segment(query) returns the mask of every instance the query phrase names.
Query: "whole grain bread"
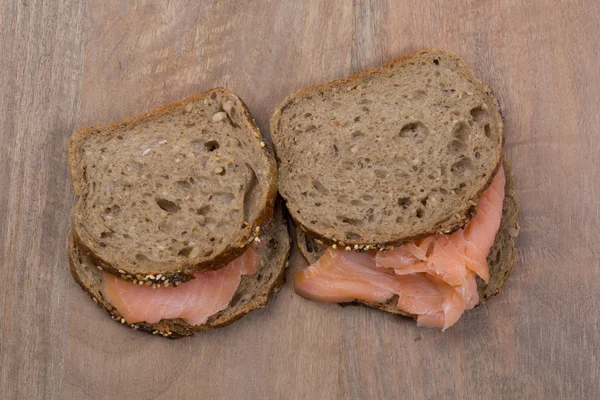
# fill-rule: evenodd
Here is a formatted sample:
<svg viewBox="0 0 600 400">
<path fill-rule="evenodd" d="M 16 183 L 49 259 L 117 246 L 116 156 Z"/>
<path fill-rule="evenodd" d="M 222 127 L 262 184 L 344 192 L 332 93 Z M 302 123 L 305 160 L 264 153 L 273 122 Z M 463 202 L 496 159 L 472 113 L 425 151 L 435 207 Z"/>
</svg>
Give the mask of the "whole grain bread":
<svg viewBox="0 0 600 400">
<path fill-rule="evenodd" d="M 480 300 L 480 304 L 501 291 L 514 264 L 514 241 L 519 232 L 518 217 L 519 207 L 515 193 L 514 177 L 510 162 L 505 158 L 503 164 L 506 176 L 505 193 L 503 204 L 503 213 L 500 227 L 496 235 L 494 243 L 488 255 L 487 259 L 490 272 L 490 278 L 487 284 L 477 276 L 477 283 Z M 323 247 L 314 240 L 295 225 L 294 232 L 294 241 L 300 252 L 309 264 L 313 264 L 320 258 L 324 251 Z M 384 303 L 377 303 L 358 300 L 354 303 L 360 304 L 392 313 L 415 318 L 417 317 L 398 309 L 396 295 Z"/>
<path fill-rule="evenodd" d="M 261 239 L 265 243 L 258 247 L 261 254 L 260 264 L 255 274 L 242 276 L 241 282 L 228 308 L 209 318 L 205 325 L 193 326 L 180 319 L 163 320 L 155 324 L 142 323 L 128 324 L 118 311 L 102 296 L 103 278 L 103 272 L 97 269 L 88 253 L 70 236 L 68 247 L 71 274 L 86 293 L 115 320 L 135 329 L 172 338 L 193 335 L 195 332 L 217 328 L 230 324 L 254 309 L 265 307 L 270 299 L 276 294 L 284 281 L 284 271 L 288 264 L 288 259 L 290 248 L 290 240 L 285 222 L 283 221 L 281 207 L 277 207 L 273 220 L 264 227 Z"/>
<path fill-rule="evenodd" d="M 498 103 L 489 87 L 480 81 L 459 56 L 443 50 L 427 49 L 396 59 L 378 68 L 362 72 L 344 79 L 306 88 L 286 98 L 271 118 L 271 132 L 279 165 L 279 189 L 294 220 L 305 231 L 325 242 L 355 249 L 386 248 L 438 232 L 449 232 L 463 225 L 472 217 L 475 201 L 489 184 L 501 161 L 503 140 L 503 123 Z"/>
<path fill-rule="evenodd" d="M 192 96 L 184 100 L 108 126 L 86 128 L 72 134 L 69 145 L 69 164 L 74 187 L 78 199 L 74 212 L 72 229 L 74 239 L 93 259 L 93 263 L 124 279 L 153 279 L 158 273 L 174 282 L 188 280 L 196 270 L 217 268 L 237 257 L 271 217 L 276 193 L 276 165 L 270 148 L 261 136 L 242 100 L 231 92 L 219 88 Z"/>
</svg>

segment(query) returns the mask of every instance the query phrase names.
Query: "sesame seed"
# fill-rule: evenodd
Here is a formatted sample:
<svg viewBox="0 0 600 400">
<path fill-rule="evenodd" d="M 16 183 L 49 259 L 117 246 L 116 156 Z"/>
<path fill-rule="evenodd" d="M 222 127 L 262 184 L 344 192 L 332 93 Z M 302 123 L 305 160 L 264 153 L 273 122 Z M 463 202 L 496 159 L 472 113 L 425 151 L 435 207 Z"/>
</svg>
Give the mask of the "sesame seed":
<svg viewBox="0 0 600 400">
<path fill-rule="evenodd" d="M 158 143 L 162 145 L 162 144 L 166 144 L 167 142 L 167 140 L 163 139 L 164 140 L 160 140 Z"/>
<path fill-rule="evenodd" d="M 322 243 L 324 242 L 319 239 L 315 239 L 315 242 L 319 244 L 324 244 Z"/>
<path fill-rule="evenodd" d="M 260 226 L 256 226 L 258 227 L 255 227 L 255 232 L 258 233 L 260 232 Z"/>
<path fill-rule="evenodd" d="M 159 274 L 156 276 L 156 280 L 158 280 L 162 278 L 162 274 Z"/>
<path fill-rule="evenodd" d="M 98 299 L 94 297 L 92 298 L 95 303 L 98 304 Z"/>
<path fill-rule="evenodd" d="M 125 318 L 121 318 L 121 323 L 124 324 L 125 324 L 126 321 Z"/>
<path fill-rule="evenodd" d="M 151 150 L 151 148 L 149 148 L 145 150 L 144 151 L 142 154 L 142 156 L 146 156 Z"/>
<path fill-rule="evenodd" d="M 101 266 L 97 266 L 97 269 L 101 271 L 103 271 L 103 268 Z"/>
<path fill-rule="evenodd" d="M 139 283 L 138 282 L 137 279 L 134 279 L 133 282 L 135 284 Z"/>
<path fill-rule="evenodd" d="M 358 249 L 360 247 L 358 245 L 354 245 L 354 249 Z"/>
<path fill-rule="evenodd" d="M 332 244 L 332 248 L 335 249 L 337 248 L 337 246 L 334 242 L 334 244 Z"/>
<path fill-rule="evenodd" d="M 138 283 L 140 286 L 144 284 L 144 283 L 141 279 Z"/>
<path fill-rule="evenodd" d="M 264 148 L 265 147 L 265 143 L 263 141 L 262 143 L 261 141 L 260 146 Z"/>
<path fill-rule="evenodd" d="M 346 246 L 345 249 L 347 251 L 349 251 L 353 249 L 349 246 Z"/>
<path fill-rule="evenodd" d="M 155 276 L 151 274 L 147 276 L 148 279 L 153 280 L 155 279 Z"/>
<path fill-rule="evenodd" d="M 125 271 L 121 269 L 120 269 L 117 271 L 121 274 L 125 274 Z"/>
</svg>

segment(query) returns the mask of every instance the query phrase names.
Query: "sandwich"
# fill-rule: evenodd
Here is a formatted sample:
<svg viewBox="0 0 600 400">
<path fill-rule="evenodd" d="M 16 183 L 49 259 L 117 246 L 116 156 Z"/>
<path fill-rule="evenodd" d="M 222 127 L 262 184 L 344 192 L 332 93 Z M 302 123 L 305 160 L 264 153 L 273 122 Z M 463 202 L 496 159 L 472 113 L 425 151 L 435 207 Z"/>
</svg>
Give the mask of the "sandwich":
<svg viewBox="0 0 600 400">
<path fill-rule="evenodd" d="M 69 166 L 77 200 L 74 210 L 68 249 L 71 273 L 82 288 L 117 321 L 133 328 L 172 338 L 191 335 L 195 332 L 227 325 L 250 311 L 265 306 L 282 284 L 290 245 L 280 206 L 275 204 L 277 173 L 271 147 L 262 137 L 242 100 L 225 89 L 214 89 L 109 126 L 86 128 L 74 133 L 69 141 Z"/>
<path fill-rule="evenodd" d="M 445 50 L 428 49 L 398 58 L 378 68 L 358 73 L 347 78 L 303 89 L 287 97 L 274 113 L 270 125 L 279 168 L 278 187 L 295 225 L 295 242 L 310 265 L 294 273 L 294 286 L 297 293 L 312 300 L 342 303 L 355 302 L 389 312 L 415 318 L 419 325 L 448 329 L 465 312 L 501 290 L 514 263 L 514 238 L 518 233 L 518 209 L 511 166 L 503 153 L 503 119 L 498 102 L 490 88 L 480 81 L 460 57 Z"/>
</svg>

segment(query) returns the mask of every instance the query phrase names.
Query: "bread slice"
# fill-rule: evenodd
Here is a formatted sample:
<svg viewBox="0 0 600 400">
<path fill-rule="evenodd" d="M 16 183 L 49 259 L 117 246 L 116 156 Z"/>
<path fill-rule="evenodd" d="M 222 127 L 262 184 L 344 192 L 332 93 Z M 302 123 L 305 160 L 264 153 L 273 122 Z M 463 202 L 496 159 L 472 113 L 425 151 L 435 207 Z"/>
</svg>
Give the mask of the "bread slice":
<svg viewBox="0 0 600 400">
<path fill-rule="evenodd" d="M 503 124 L 498 103 L 492 92 L 457 55 L 443 50 L 429 49 L 398 58 L 378 68 L 359 73 L 348 78 L 306 88 L 286 98 L 271 119 L 271 133 L 279 164 L 279 189 L 293 218 L 304 230 L 326 242 L 358 249 L 384 248 L 439 232 L 450 232 L 465 224 L 472 216 L 476 199 L 488 186 L 501 161 L 503 140 Z"/>
<path fill-rule="evenodd" d="M 480 304 L 489 298 L 499 293 L 504 285 L 514 264 L 514 241 L 519 232 L 518 218 L 519 208 L 515 193 L 514 178 L 510 162 L 504 158 L 503 164 L 506 176 L 505 195 L 503 206 L 503 213 L 499 230 L 496 235 L 495 241 L 488 255 L 487 259 L 490 271 L 490 278 L 487 284 L 477 276 L 477 283 L 480 300 Z M 300 252 L 310 265 L 316 262 L 324 252 L 323 248 L 312 238 L 308 236 L 296 226 L 295 231 L 295 242 Z M 384 303 L 377 303 L 358 300 L 354 303 L 361 304 L 388 312 L 416 318 L 416 316 L 402 311 L 397 308 L 397 295 Z"/>
<path fill-rule="evenodd" d="M 171 338 L 175 338 L 192 335 L 197 331 L 209 330 L 227 325 L 235 321 L 254 309 L 265 307 L 270 299 L 276 294 L 284 281 L 284 271 L 288 264 L 288 259 L 290 248 L 290 240 L 285 222 L 282 217 L 281 206 L 275 212 L 274 219 L 265 228 L 261 239 L 266 243 L 259 248 L 261 253 L 261 262 L 255 274 L 242 277 L 240 285 L 233 298 L 228 308 L 209 318 L 205 325 L 193 326 L 180 319 L 168 320 L 163 320 L 155 324 L 142 323 L 128 324 L 131 328 L 149 332 Z M 88 253 L 77 244 L 70 235 L 68 248 L 71 274 L 87 294 L 115 320 L 125 324 L 125 320 L 119 313 L 102 295 L 103 272 L 96 268 Z"/>
<path fill-rule="evenodd" d="M 270 149 L 265 143 L 242 100 L 234 94 L 224 89 L 214 89 L 190 97 L 182 101 L 121 122 L 103 127 L 86 128 L 72 134 L 69 145 L 69 167 L 78 200 L 74 211 L 73 224 L 73 238 L 94 260 L 94 264 L 125 279 L 152 279 L 159 273 L 174 282 L 189 279 L 194 271 L 222 266 L 242 253 L 244 247 L 258 234 L 261 225 L 271 218 L 276 191 L 276 165 Z"/>
</svg>

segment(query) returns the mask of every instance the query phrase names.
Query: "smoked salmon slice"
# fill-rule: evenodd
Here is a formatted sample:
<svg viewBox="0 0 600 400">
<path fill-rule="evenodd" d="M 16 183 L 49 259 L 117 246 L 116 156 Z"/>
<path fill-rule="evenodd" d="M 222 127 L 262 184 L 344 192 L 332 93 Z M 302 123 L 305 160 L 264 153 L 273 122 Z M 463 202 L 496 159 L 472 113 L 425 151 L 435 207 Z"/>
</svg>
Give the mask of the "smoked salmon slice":
<svg viewBox="0 0 600 400">
<path fill-rule="evenodd" d="M 156 323 L 162 320 L 180 318 L 192 325 L 202 325 L 213 315 L 226 308 L 229 304 L 239 286 L 242 275 L 250 275 L 256 272 L 260 261 L 260 255 L 254 247 L 250 246 L 241 256 L 231 262 L 226 266 L 218 270 L 198 272 L 194 274 L 195 278 L 176 287 L 155 287 L 141 286 L 105 273 L 103 294 L 106 298 L 122 315 L 128 323 L 145 322 Z"/>
<path fill-rule="evenodd" d="M 444 330 L 456 323 L 465 310 L 475 307 L 479 300 L 476 282 L 476 274 L 486 282 L 490 279 L 487 257 L 501 223 L 505 181 L 502 165 L 491 183 L 478 200 L 475 217 L 464 227 L 449 235 L 438 234 L 400 246 L 390 251 L 359 253 L 328 248 L 320 259 L 308 267 L 295 273 L 295 291 L 302 296 L 318 301 L 331 302 L 346 302 L 356 300 L 384 302 L 398 294 L 397 306 L 401 310 L 417 316 L 418 326 L 440 327 Z"/>
</svg>

